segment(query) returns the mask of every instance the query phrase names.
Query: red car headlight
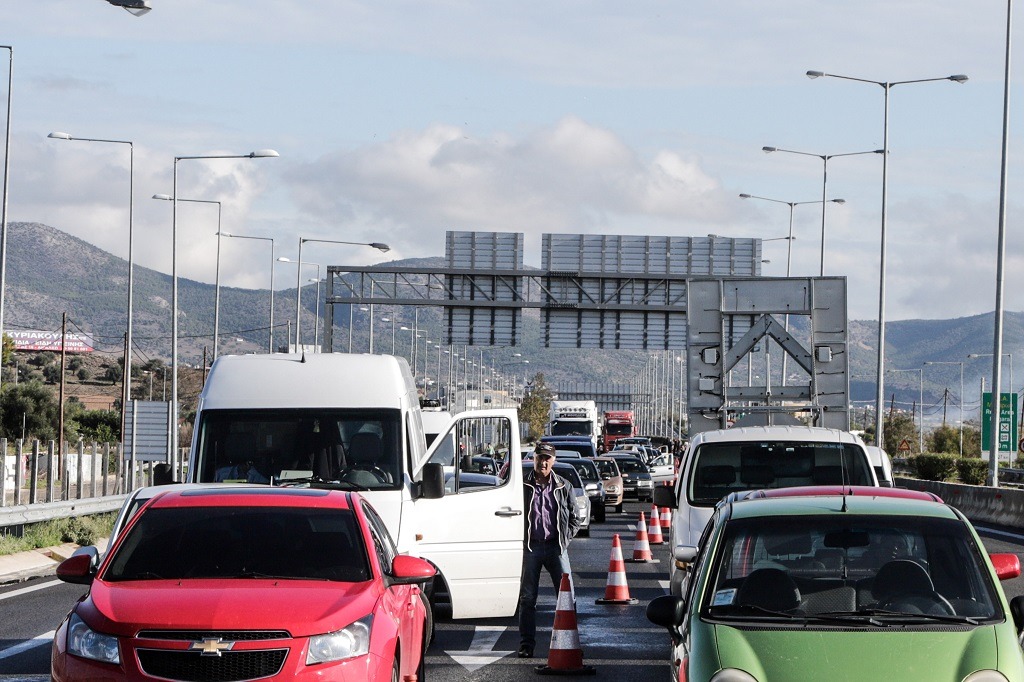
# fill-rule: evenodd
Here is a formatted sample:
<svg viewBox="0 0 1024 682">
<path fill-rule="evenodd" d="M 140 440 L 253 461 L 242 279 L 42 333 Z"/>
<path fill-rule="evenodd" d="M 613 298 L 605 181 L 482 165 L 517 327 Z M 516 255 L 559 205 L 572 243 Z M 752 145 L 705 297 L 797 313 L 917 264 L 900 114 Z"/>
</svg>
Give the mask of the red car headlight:
<svg viewBox="0 0 1024 682">
<path fill-rule="evenodd" d="M 334 632 L 311 637 L 309 641 L 309 648 L 305 664 L 310 665 L 346 659 L 368 654 L 370 642 L 370 635 L 373 616 L 370 614 L 342 629 Z"/>
</svg>

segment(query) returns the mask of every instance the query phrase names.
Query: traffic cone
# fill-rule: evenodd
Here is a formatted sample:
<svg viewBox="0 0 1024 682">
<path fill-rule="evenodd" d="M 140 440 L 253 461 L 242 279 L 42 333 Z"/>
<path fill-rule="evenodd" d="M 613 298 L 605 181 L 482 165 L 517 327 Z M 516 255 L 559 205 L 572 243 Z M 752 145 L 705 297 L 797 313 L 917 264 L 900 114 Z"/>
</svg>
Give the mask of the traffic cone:
<svg viewBox="0 0 1024 682">
<path fill-rule="evenodd" d="M 657 506 L 652 506 L 651 517 L 648 533 L 649 545 L 657 545 L 664 544 L 665 541 L 662 534 L 661 525 L 659 517 L 659 512 Z"/>
<path fill-rule="evenodd" d="M 558 594 L 547 665 L 535 667 L 535 673 L 546 675 L 591 675 L 596 673 L 596 668 L 583 665 L 583 653 L 580 645 L 575 606 L 571 591 L 569 574 L 563 574 Z"/>
<path fill-rule="evenodd" d="M 613 539 L 605 597 L 595 600 L 595 604 L 637 604 L 638 600 L 630 597 L 626 577 L 619 536 L 615 534 Z"/>
<path fill-rule="evenodd" d="M 624 560 L 631 563 L 657 563 L 660 561 L 653 558 L 650 548 L 645 517 L 645 513 L 641 512 L 639 521 L 637 525 L 637 529 L 632 558 Z"/>
<path fill-rule="evenodd" d="M 662 530 L 666 533 L 671 533 L 671 510 L 667 507 L 662 507 L 661 512 L 660 518 Z"/>
</svg>

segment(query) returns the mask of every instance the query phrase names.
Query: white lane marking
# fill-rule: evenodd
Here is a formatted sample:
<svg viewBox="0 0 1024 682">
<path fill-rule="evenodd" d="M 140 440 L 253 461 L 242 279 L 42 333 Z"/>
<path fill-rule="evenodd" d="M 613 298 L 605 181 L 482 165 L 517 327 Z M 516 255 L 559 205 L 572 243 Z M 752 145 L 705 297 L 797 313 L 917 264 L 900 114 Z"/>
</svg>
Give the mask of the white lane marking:
<svg viewBox="0 0 1024 682">
<path fill-rule="evenodd" d="M 658 580 L 658 583 L 660 587 L 662 587 L 668 594 L 668 592 L 670 588 L 670 581 L 666 580 Z"/>
<path fill-rule="evenodd" d="M 987 533 L 1009 537 L 1022 541 L 1024 541 L 1024 535 L 1010 532 L 993 529 L 981 526 L 975 525 L 975 529 L 980 533 Z"/>
<path fill-rule="evenodd" d="M 55 629 L 46 633 L 40 635 L 30 640 L 24 641 L 16 645 L 0 651 L 0 659 L 7 658 L 21 653 L 30 649 L 50 643 L 55 635 Z"/>
<path fill-rule="evenodd" d="M 6 599 L 46 588 L 62 584 L 62 581 L 58 580 L 52 580 L 27 587 L 0 594 L 0 600 Z"/>
<path fill-rule="evenodd" d="M 12 674 L 8 675 L 0 674 L 0 681 L 5 682 L 50 682 L 51 678 L 49 674 L 43 675 L 26 675 Z"/>
<path fill-rule="evenodd" d="M 491 664 L 513 653 L 512 651 L 495 651 L 494 648 L 499 638 L 506 630 L 506 626 L 477 626 L 474 630 L 472 641 L 467 651 L 445 651 L 451 658 L 462 666 L 469 672 L 474 672 L 483 667 Z"/>
</svg>

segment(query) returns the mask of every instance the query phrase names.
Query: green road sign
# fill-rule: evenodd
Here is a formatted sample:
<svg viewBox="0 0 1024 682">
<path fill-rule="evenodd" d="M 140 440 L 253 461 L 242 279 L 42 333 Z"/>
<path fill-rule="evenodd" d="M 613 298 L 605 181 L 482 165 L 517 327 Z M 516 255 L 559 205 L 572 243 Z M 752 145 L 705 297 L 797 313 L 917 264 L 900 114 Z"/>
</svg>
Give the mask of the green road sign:
<svg viewBox="0 0 1024 682">
<path fill-rule="evenodd" d="M 1018 441 L 1017 424 L 1017 393 L 1001 393 L 999 421 L 999 452 L 1015 452 Z M 982 445 L 982 451 L 991 452 L 992 408 L 992 392 L 984 392 L 983 397 Z"/>
</svg>

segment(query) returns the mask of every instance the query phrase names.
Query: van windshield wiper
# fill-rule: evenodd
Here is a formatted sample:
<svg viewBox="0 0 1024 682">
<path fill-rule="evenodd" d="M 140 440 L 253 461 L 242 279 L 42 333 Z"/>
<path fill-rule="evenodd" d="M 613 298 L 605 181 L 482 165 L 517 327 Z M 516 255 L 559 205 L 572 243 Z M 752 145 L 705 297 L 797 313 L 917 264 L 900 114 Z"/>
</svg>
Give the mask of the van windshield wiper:
<svg viewBox="0 0 1024 682">
<path fill-rule="evenodd" d="M 310 476 L 308 477 L 301 477 L 275 480 L 273 485 L 286 486 L 292 486 L 307 485 L 312 488 L 325 489 L 335 489 L 365 491 L 370 488 L 345 480 L 325 480 L 316 476 Z"/>
</svg>

